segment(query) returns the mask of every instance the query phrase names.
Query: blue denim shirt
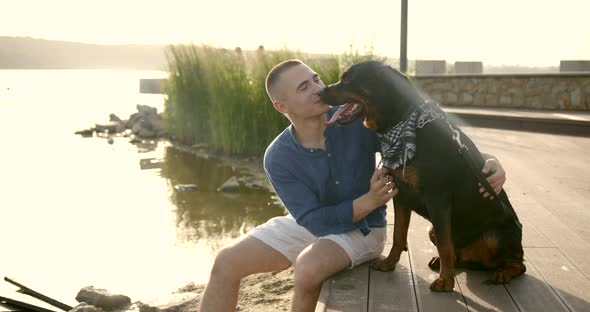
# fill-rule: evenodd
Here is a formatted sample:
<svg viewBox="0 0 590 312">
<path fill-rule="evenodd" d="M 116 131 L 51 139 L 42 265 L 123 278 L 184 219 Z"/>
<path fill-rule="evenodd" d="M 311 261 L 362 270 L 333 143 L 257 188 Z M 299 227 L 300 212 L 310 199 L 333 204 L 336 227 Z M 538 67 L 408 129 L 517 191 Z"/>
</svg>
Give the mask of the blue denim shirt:
<svg viewBox="0 0 590 312">
<path fill-rule="evenodd" d="M 380 148 L 379 141 L 374 130 L 365 128 L 362 124 L 363 119 L 360 119 L 345 127 L 335 125 L 329 126 L 325 131 L 325 150 L 305 148 L 296 141 L 291 124 L 268 146 L 264 156 L 264 166 L 265 172 L 280 200 L 299 225 L 304 227 L 316 236 L 344 233 L 358 228 L 366 236 L 370 227 L 386 227 L 386 205 L 381 206 L 356 223 L 352 221 L 353 216 L 352 201 L 368 192 L 370 188 L 370 179 L 375 169 L 375 154 Z M 328 114 L 330 116 L 336 109 L 332 109 Z"/>
</svg>

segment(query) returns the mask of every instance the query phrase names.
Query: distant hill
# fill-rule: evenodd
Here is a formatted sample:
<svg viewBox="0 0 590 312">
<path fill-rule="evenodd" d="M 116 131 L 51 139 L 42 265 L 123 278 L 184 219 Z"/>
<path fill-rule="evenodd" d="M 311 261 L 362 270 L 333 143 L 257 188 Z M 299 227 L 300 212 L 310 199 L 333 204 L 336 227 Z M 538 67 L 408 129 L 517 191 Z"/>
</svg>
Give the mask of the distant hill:
<svg viewBox="0 0 590 312">
<path fill-rule="evenodd" d="M 30 38 L 30 37 L 0 37 L 0 69 L 146 69 L 163 70 L 167 69 L 165 54 L 166 46 L 162 45 L 101 45 Z M 530 73 L 559 72 L 559 66 L 541 67 L 530 67 L 515 65 L 505 65 L 497 66 L 484 64 L 484 73 Z M 397 68 L 399 63 L 398 59 L 388 58 L 388 63 Z M 409 60 L 410 73 L 413 71 L 415 60 Z M 450 73 L 454 70 L 452 64 L 448 64 Z"/>
<path fill-rule="evenodd" d="M 39 39 L 35 39 L 28 37 L 0 37 L 0 68 L 5 69 L 148 69 L 161 70 L 166 69 L 165 46 L 151 45 L 101 45 Z"/>
</svg>

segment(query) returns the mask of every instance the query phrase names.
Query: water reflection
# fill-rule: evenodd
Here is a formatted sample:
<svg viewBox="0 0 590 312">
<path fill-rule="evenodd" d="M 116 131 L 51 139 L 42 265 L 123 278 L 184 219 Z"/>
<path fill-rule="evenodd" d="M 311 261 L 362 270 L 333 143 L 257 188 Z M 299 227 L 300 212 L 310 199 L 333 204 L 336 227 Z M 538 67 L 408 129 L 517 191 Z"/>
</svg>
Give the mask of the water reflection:
<svg viewBox="0 0 590 312">
<path fill-rule="evenodd" d="M 242 186 L 240 193 L 232 194 L 223 193 L 215 191 L 227 180 L 234 175 L 239 179 L 244 177 L 247 173 L 217 159 L 210 159 L 200 158 L 190 153 L 181 151 L 171 147 L 167 147 L 164 154 L 164 158 L 161 163 L 153 159 L 143 159 L 144 166 L 161 166 L 161 175 L 168 180 L 171 201 L 176 207 L 177 241 L 185 243 L 204 242 L 212 251 L 216 251 L 229 239 L 237 237 L 255 226 L 265 222 L 272 217 L 285 214 L 284 209 L 273 201 L 272 194 L 267 190 L 261 190 L 249 189 Z M 198 190 L 190 192 L 180 191 L 173 187 L 178 184 L 194 184 L 198 185 Z"/>
</svg>

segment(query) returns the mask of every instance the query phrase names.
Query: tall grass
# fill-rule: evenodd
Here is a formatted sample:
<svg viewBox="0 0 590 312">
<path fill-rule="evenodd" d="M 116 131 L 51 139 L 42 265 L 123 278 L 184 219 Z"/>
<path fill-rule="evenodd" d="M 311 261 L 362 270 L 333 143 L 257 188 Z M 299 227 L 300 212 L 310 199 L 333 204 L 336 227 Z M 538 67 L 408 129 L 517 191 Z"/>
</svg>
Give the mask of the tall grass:
<svg viewBox="0 0 590 312">
<path fill-rule="evenodd" d="M 169 46 L 166 53 L 170 75 L 165 91 L 167 95 L 164 114 L 165 124 L 169 133 L 177 140 L 186 144 L 206 144 L 211 148 L 224 153 L 247 155 L 260 155 L 271 141 L 289 124 L 288 120 L 274 109 L 266 94 L 264 83 L 267 73 L 273 66 L 282 61 L 295 58 L 301 59 L 315 70 L 326 84 L 337 81 L 342 69 L 353 63 L 368 59 L 385 60 L 372 54 L 359 55 L 351 50 L 343 55 L 311 56 L 287 50 L 265 51 L 262 47 L 255 51 L 244 52 L 239 49 L 233 50 L 215 48 L 208 46 L 176 45 Z"/>
</svg>

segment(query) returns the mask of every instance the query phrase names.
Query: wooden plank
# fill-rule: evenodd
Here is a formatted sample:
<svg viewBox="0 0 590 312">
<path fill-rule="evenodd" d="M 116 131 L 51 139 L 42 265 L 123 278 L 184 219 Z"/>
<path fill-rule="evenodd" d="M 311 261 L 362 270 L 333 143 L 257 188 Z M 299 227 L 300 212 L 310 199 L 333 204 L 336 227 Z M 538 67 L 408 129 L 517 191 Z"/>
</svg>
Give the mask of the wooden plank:
<svg viewBox="0 0 590 312">
<path fill-rule="evenodd" d="M 543 278 L 534 265 L 528 262 L 528 257 L 525 256 L 525 264 L 527 267 L 527 272 L 523 275 L 513 280 L 508 284 L 505 285 L 512 298 L 521 311 L 553 311 L 557 312 L 562 311 L 569 311 L 548 283 Z"/>
<path fill-rule="evenodd" d="M 5 277 L 4 280 L 20 288 L 19 289 L 18 292 L 25 294 L 54 306 L 65 311 L 69 311 L 73 309 L 73 307 L 58 301 L 54 299 L 40 293 L 22 284 L 17 282 L 11 278 Z"/>
<path fill-rule="evenodd" d="M 590 264 L 586 255 L 590 254 L 590 244 L 569 228 L 569 224 L 562 223 L 559 218 L 547 210 L 544 205 L 538 202 L 531 196 L 522 197 L 516 202 L 515 209 L 519 215 L 524 215 L 544 236 L 551 244 L 559 249 L 587 279 L 590 277 Z"/>
<path fill-rule="evenodd" d="M 432 271 L 427 265 L 433 256 L 437 255 L 436 247 L 430 242 L 427 232 L 430 223 L 419 215 L 412 213 L 412 217 L 408 237 L 408 245 L 410 257 L 410 264 L 412 269 L 416 295 L 417 299 L 418 311 L 467 311 L 467 307 L 459 288 L 457 286 L 454 292 L 446 293 L 439 293 L 430 291 L 429 286 L 438 276 L 438 272 Z"/>
<path fill-rule="evenodd" d="M 316 307 L 315 312 L 323 312 L 328 311 L 331 309 L 336 309 L 337 304 L 332 291 L 337 292 L 341 292 L 344 290 L 342 289 L 337 290 L 332 286 L 338 283 L 340 285 L 335 287 L 341 287 L 342 281 L 338 282 L 339 279 L 342 279 L 346 277 L 337 274 L 331 277 L 323 282 L 322 286 Z M 387 219 L 389 224 L 387 230 L 388 232 L 387 237 L 387 241 L 391 244 L 393 232 L 392 233 L 393 228 L 392 224 L 393 220 L 393 215 L 392 202 L 390 201 L 387 208 Z M 365 284 L 367 289 L 367 297 L 370 285 L 369 287 L 368 281 L 370 277 L 368 272 L 369 268 L 363 269 L 368 271 L 366 276 L 367 282 L 363 283 Z M 385 248 L 384 253 L 389 251 L 388 248 L 392 245 L 388 245 L 390 246 Z M 354 296 L 354 293 L 350 292 L 350 296 Z M 358 311 L 353 308 L 350 311 Z M 382 283 L 377 282 L 377 286 Z M 356 288 L 352 291 L 358 291 Z M 380 276 L 376 278 L 379 280 Z M 355 268 L 356 271 L 359 268 Z M 348 307 L 346 311 L 349 311 Z"/>
<path fill-rule="evenodd" d="M 24 309 L 14 306 L 0 302 L 0 312 L 16 312 L 25 311 Z"/>
<path fill-rule="evenodd" d="M 533 265 L 539 272 L 543 279 L 548 282 L 552 289 L 568 308 L 572 311 L 590 311 L 590 280 L 583 276 L 577 268 L 556 248 L 527 248 L 526 251 L 528 263 Z"/>
<path fill-rule="evenodd" d="M 17 306 L 23 309 L 28 311 L 45 312 L 55 312 L 55 311 L 38 306 L 18 300 L 1 296 L 0 297 L 0 303 L 6 303 L 15 306 Z"/>
<path fill-rule="evenodd" d="M 518 215 L 520 221 L 522 225 L 523 235 L 522 239 L 522 243 L 523 247 L 538 248 L 548 248 L 555 247 L 539 229 L 531 222 L 526 214 L 521 211 Z"/>
<path fill-rule="evenodd" d="M 348 269 L 340 272 L 333 276 L 331 280 L 330 291 L 326 307 L 326 312 L 335 311 L 345 312 L 350 311 L 367 312 L 368 288 L 369 265 L 366 263 L 352 269 Z"/>
<path fill-rule="evenodd" d="M 404 252 L 401 256 L 399 261 L 394 271 L 390 272 L 382 272 L 374 270 L 370 270 L 370 276 L 368 310 L 372 312 L 398 311 L 403 312 L 411 311 L 418 312 L 411 268 L 408 253 Z M 384 257 L 388 255 L 392 244 L 388 243 L 385 248 L 383 254 Z M 392 234 L 393 226 L 388 227 L 388 236 Z"/>
<path fill-rule="evenodd" d="M 325 312 L 327 307 L 327 304 L 329 300 L 329 298 L 332 282 L 332 278 L 328 279 L 322 283 L 322 286 L 316 307 L 315 312 Z"/>
<path fill-rule="evenodd" d="M 456 276 L 457 285 L 464 297 L 469 311 L 520 311 L 503 285 L 492 285 L 486 282 L 491 278 L 491 272 L 468 270 L 458 270 Z"/>
</svg>

